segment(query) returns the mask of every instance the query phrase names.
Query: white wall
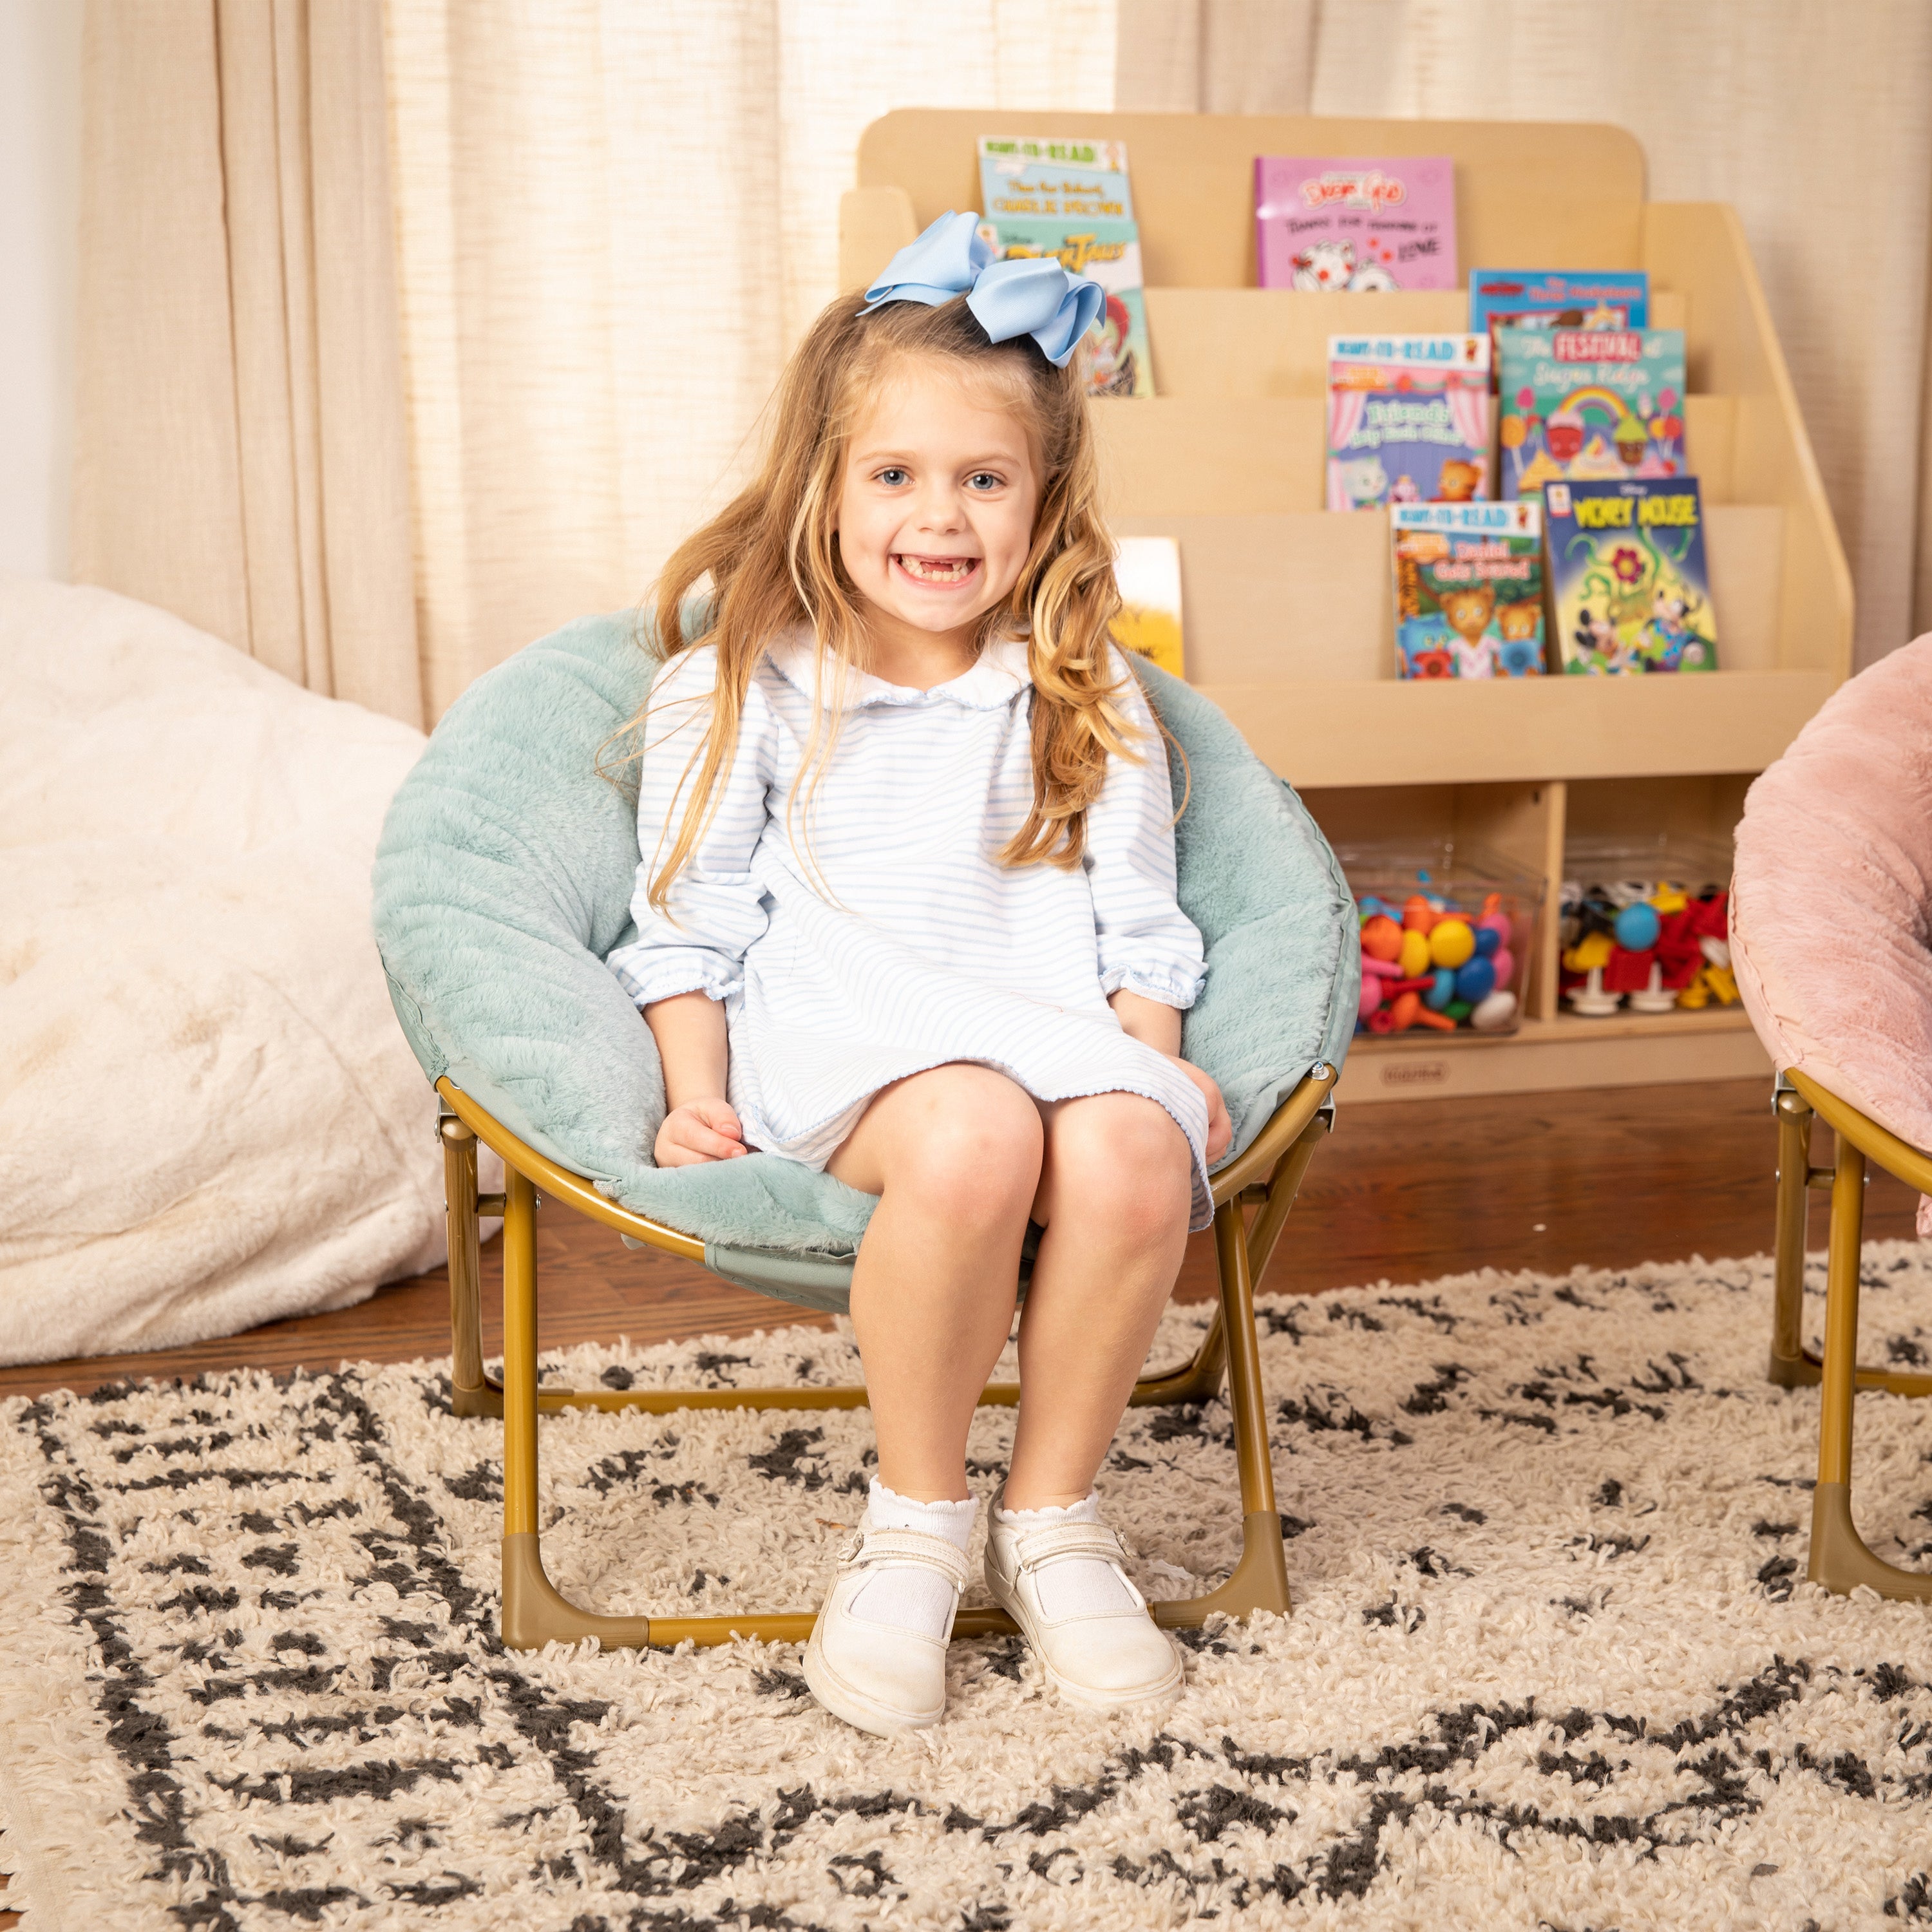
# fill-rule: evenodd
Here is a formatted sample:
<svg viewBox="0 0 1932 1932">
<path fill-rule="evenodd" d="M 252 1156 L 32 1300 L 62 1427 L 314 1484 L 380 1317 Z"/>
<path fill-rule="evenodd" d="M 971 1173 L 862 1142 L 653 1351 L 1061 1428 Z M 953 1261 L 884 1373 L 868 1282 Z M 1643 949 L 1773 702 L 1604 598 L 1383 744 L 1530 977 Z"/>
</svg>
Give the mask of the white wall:
<svg viewBox="0 0 1932 1932">
<path fill-rule="evenodd" d="M 62 578 L 67 574 L 72 434 L 82 0 L 0 0 L 0 570 Z"/>
</svg>

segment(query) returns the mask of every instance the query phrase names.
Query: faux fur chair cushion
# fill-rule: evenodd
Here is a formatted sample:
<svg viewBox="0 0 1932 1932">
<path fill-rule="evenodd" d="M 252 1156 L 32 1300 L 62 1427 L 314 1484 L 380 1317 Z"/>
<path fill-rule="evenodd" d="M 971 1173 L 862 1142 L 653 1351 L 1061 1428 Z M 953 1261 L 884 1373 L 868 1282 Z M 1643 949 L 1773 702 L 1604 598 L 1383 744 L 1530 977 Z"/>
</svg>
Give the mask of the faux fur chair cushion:
<svg viewBox="0 0 1932 1932">
<path fill-rule="evenodd" d="M 375 924 L 398 1016 L 427 1075 L 449 1076 L 522 1139 L 596 1183 L 626 1207 L 726 1247 L 849 1256 L 874 1202 L 828 1178 L 774 1156 L 660 1172 L 650 1155 L 664 1106 L 662 1074 L 650 1034 L 603 959 L 632 932 L 628 908 L 639 856 L 632 802 L 594 770 L 597 748 L 640 704 L 656 665 L 629 616 L 589 617 L 528 648 L 472 685 L 446 716 L 391 808 L 376 860 Z M 1150 694 L 1188 758 L 1193 795 L 1178 829 L 1180 901 L 1207 940 L 1206 991 L 1185 1022 L 1184 1050 L 1221 1082 L 1241 1149 L 1313 1062 L 1339 1062 L 1353 1030 L 1359 962 L 1351 900 L 1331 853 L 1294 795 L 1259 764 L 1222 713 L 1184 685 L 1149 669 Z"/>
<path fill-rule="evenodd" d="M 1784 754 L 1751 785 L 1738 830 L 1731 915 L 1734 962 L 1743 1001 L 1762 1042 L 1778 1067 L 1802 1070 L 1916 1147 L 1932 1149 L 1932 634 L 1895 651 L 1835 692 Z M 1920 1232 L 1932 1234 L 1932 1215 L 1921 1202 Z"/>
</svg>

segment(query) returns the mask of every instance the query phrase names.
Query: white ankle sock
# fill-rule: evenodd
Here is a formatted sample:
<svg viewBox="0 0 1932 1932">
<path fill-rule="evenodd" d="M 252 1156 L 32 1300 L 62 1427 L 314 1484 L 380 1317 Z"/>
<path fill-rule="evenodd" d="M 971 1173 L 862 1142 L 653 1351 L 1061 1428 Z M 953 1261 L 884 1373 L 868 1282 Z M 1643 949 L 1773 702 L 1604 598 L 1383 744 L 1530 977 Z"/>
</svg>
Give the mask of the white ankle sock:
<svg viewBox="0 0 1932 1932">
<path fill-rule="evenodd" d="M 1112 1566 L 1100 1558 L 1069 1556 L 1052 1562 L 1036 1573 L 1040 1610 L 1050 1621 L 1076 1616 L 1118 1614 L 1139 1608 Z M 1075 1523 L 1100 1523 L 1102 1521 L 1097 1492 L 1090 1492 L 1083 1501 L 1070 1507 L 1012 1510 L 996 1504 L 993 1514 L 996 1524 L 1019 1532 Z"/>
<path fill-rule="evenodd" d="M 868 1621 L 915 1630 L 943 1641 L 950 1631 L 953 1604 L 952 1588 L 939 1573 L 921 1566 L 900 1565 L 876 1568 L 851 1600 L 849 1613 Z M 922 1502 L 901 1496 L 874 1478 L 871 1482 L 864 1525 L 872 1528 L 914 1531 L 946 1539 L 964 1552 L 968 1546 L 976 1514 L 977 1500 L 971 1497 L 959 1502 Z"/>
</svg>

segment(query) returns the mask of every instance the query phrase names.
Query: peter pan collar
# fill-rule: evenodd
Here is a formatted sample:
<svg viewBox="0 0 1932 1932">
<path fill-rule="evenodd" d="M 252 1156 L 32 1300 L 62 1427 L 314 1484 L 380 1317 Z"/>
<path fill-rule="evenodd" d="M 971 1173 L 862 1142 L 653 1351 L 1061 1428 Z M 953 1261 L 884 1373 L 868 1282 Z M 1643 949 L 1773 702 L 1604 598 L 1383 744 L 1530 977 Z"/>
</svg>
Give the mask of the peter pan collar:
<svg viewBox="0 0 1932 1932">
<path fill-rule="evenodd" d="M 949 702 L 972 710 L 992 710 L 1005 707 L 1030 682 L 1028 644 L 1024 639 L 998 639 L 985 646 L 976 662 L 959 676 L 926 691 L 892 684 L 868 673 L 853 670 L 846 674 L 844 710 L 850 711 L 877 705 L 920 706 Z M 801 628 L 768 647 L 767 658 L 785 680 L 808 698 L 814 694 L 818 646 L 809 632 Z M 835 685 L 834 668 L 827 666 L 824 682 L 828 695 Z"/>
</svg>

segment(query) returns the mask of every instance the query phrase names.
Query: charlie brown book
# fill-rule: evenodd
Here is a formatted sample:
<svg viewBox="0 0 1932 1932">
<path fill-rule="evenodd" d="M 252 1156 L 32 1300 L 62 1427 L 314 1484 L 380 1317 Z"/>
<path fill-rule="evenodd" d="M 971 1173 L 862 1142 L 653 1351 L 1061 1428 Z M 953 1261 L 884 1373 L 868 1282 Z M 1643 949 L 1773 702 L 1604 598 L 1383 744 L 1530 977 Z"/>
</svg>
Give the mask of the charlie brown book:
<svg viewBox="0 0 1932 1932">
<path fill-rule="evenodd" d="M 1541 514 L 1535 502 L 1443 503 L 1395 506 L 1390 512 L 1399 675 L 1406 680 L 1540 676 L 1545 669 Z"/>
<path fill-rule="evenodd" d="M 1152 395 L 1154 386 L 1142 289 L 1141 254 L 1125 146 L 1118 141 L 989 136 L 978 141 L 982 212 L 980 232 L 1001 259 L 1047 256 L 1058 259 L 1069 273 L 1089 277 L 1105 292 L 1105 307 L 1087 338 L 1089 393 L 1097 395 Z"/>
<path fill-rule="evenodd" d="M 1711 603 L 1700 490 L 1696 478 L 1550 482 L 1544 489 L 1547 554 L 1558 659 L 1567 674 L 1592 675 L 1702 672 L 1717 668 L 1717 630 Z"/>
</svg>

